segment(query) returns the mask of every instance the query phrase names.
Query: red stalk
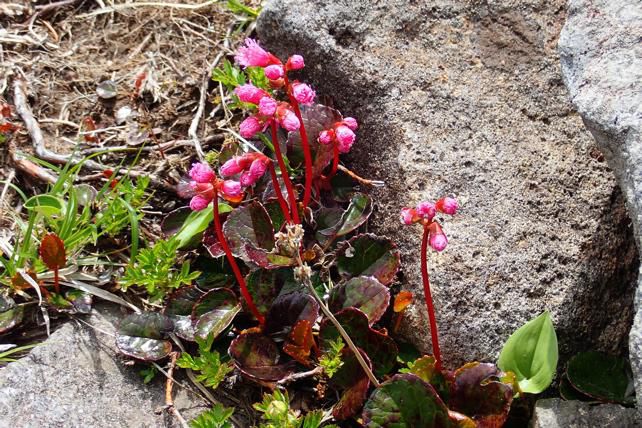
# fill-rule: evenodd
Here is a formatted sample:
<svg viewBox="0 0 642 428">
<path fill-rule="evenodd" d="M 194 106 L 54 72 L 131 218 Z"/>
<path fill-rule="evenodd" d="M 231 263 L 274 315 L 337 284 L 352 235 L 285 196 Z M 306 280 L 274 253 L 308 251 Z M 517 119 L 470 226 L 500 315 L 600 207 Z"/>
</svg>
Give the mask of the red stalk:
<svg viewBox="0 0 642 428">
<path fill-rule="evenodd" d="M 312 176 L 312 158 L 308 139 L 298 102 L 291 93 L 290 86 L 287 75 L 284 75 L 284 82 L 287 90 L 291 105 L 297 118 L 299 119 L 300 125 L 299 131 L 303 148 L 305 161 L 305 187 L 303 201 L 303 208 L 306 209 L 311 198 Z"/>
<path fill-rule="evenodd" d="M 281 191 L 280 187 L 274 166 L 273 162 L 271 160 L 268 166 L 276 196 L 287 223 L 291 223 L 292 221 L 289 209 Z"/>
<path fill-rule="evenodd" d="M 54 287 L 57 294 L 60 294 L 59 277 L 59 271 L 58 267 L 55 267 L 54 270 Z"/>
<path fill-rule="evenodd" d="M 436 361 L 436 368 L 441 370 L 441 355 L 439 346 L 437 326 L 433 302 L 431 294 L 429 278 L 427 266 L 427 251 L 429 235 L 429 225 L 425 223 L 424 227 L 421 251 L 421 269 L 425 300 L 429 317 L 431 338 L 434 356 Z"/>
<path fill-rule="evenodd" d="M 300 219 L 299 219 L 297 203 L 294 193 L 292 183 L 289 177 L 285 163 L 283 158 L 278 140 L 277 129 L 276 122 L 272 120 L 270 126 L 271 127 L 272 143 L 281 174 L 283 180 L 287 191 L 293 218 L 296 224 L 300 224 Z"/>
<path fill-rule="evenodd" d="M 334 140 L 333 147 L 333 162 L 331 171 L 328 177 L 327 178 L 328 180 L 332 178 L 336 173 L 338 168 L 339 156 L 339 152 L 338 143 Z"/>
<path fill-rule="evenodd" d="M 256 307 L 250 294 L 249 293 L 245 280 L 228 245 L 222 230 L 218 208 L 218 190 L 214 185 L 213 214 L 216 233 L 218 238 L 235 275 L 240 287 L 241 293 L 252 313 L 259 322 L 262 327 L 265 322 L 265 318 L 260 313 Z"/>
</svg>

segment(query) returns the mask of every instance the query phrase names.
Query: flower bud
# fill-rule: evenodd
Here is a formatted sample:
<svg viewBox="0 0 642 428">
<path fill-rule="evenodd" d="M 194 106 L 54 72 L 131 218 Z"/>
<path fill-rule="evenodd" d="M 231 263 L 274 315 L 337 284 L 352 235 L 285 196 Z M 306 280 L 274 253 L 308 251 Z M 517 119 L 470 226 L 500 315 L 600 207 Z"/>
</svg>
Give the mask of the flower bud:
<svg viewBox="0 0 642 428">
<path fill-rule="evenodd" d="M 457 201 L 453 198 L 448 197 L 444 197 L 437 201 L 435 206 L 437 211 L 447 214 L 452 215 L 456 214 L 458 209 L 458 205 Z"/>
<path fill-rule="evenodd" d="M 189 173 L 190 177 L 193 180 L 198 183 L 209 183 L 215 179 L 215 173 L 207 163 L 200 162 L 198 163 L 194 163 Z"/>
<path fill-rule="evenodd" d="M 355 118 L 349 117 L 345 118 L 344 117 L 343 123 L 347 126 L 353 131 L 354 131 L 358 128 L 358 124 Z"/>
<path fill-rule="evenodd" d="M 257 182 L 259 177 L 254 176 L 250 171 L 246 171 L 241 174 L 241 175 L 239 179 L 240 183 L 240 185 L 244 187 L 248 187 L 253 185 Z"/>
<path fill-rule="evenodd" d="M 319 135 L 319 142 L 323 144 L 327 145 L 332 143 L 334 139 L 334 131 L 332 130 L 323 130 Z"/>
<path fill-rule="evenodd" d="M 300 127 L 300 122 L 296 115 L 290 110 L 286 110 L 280 120 L 280 123 L 283 128 L 290 132 L 297 131 Z"/>
<path fill-rule="evenodd" d="M 236 56 L 235 57 L 235 61 L 239 64 L 245 67 L 254 66 L 264 67 L 268 65 L 273 61 L 272 57 L 269 53 L 259 46 L 258 42 L 248 37 L 245 41 L 245 46 L 239 48 Z"/>
<path fill-rule="evenodd" d="M 209 200 L 204 197 L 200 195 L 195 195 L 190 201 L 190 208 L 194 211 L 200 211 L 206 208 L 209 204 L 210 200 Z"/>
<path fill-rule="evenodd" d="M 257 179 L 263 176 L 267 169 L 267 162 L 269 162 L 270 161 L 265 158 L 262 159 L 260 158 L 254 160 L 250 166 L 249 170 L 250 174 L 256 178 Z"/>
<path fill-rule="evenodd" d="M 413 224 L 417 216 L 415 210 L 411 208 L 403 208 L 400 213 L 400 219 L 402 223 L 403 224 L 408 225 Z"/>
<path fill-rule="evenodd" d="M 277 101 L 272 98 L 268 96 L 264 96 L 266 97 L 261 98 L 258 105 L 258 110 L 261 115 L 268 116 L 273 116 L 275 113 L 278 105 Z"/>
<path fill-rule="evenodd" d="M 264 68 L 265 76 L 270 80 L 276 80 L 282 78 L 284 75 L 284 69 L 282 65 L 278 64 L 273 64 L 275 65 L 270 65 Z"/>
<path fill-rule="evenodd" d="M 238 196 L 242 193 L 242 185 L 238 181 L 230 180 L 223 181 L 220 189 L 223 194 L 229 197 L 233 197 Z"/>
<path fill-rule="evenodd" d="M 356 137 L 353 131 L 348 127 L 344 125 L 339 125 L 341 126 L 336 127 L 335 132 L 336 139 L 338 143 L 339 150 L 341 153 L 345 153 L 349 152 L 354 142 Z"/>
<path fill-rule="evenodd" d="M 435 250 L 439 252 L 443 251 L 446 247 L 448 243 L 447 237 L 443 232 L 439 224 L 435 222 L 430 225 L 429 233 L 430 233 L 429 241 L 429 245 Z"/>
<path fill-rule="evenodd" d="M 303 68 L 304 66 L 304 60 L 302 56 L 300 55 L 292 55 L 288 60 L 286 64 L 286 69 L 289 70 L 298 70 Z"/>
<path fill-rule="evenodd" d="M 430 221 L 433 219 L 436 213 L 435 204 L 425 201 L 419 203 L 416 208 L 416 211 L 419 216 L 424 219 Z"/>
<path fill-rule="evenodd" d="M 300 103 L 304 105 L 312 104 L 316 95 L 314 90 L 307 84 L 297 82 L 292 84 L 292 94 L 295 99 Z"/>
<path fill-rule="evenodd" d="M 240 126 L 240 135 L 244 138 L 250 138 L 257 134 L 261 130 L 263 126 L 259 120 L 254 116 L 250 116 L 243 120 Z"/>
<path fill-rule="evenodd" d="M 267 92 L 251 84 L 245 84 L 235 88 L 234 92 L 239 98 L 243 102 L 255 104 L 259 104 L 260 100 L 264 97 L 269 96 Z"/>
</svg>

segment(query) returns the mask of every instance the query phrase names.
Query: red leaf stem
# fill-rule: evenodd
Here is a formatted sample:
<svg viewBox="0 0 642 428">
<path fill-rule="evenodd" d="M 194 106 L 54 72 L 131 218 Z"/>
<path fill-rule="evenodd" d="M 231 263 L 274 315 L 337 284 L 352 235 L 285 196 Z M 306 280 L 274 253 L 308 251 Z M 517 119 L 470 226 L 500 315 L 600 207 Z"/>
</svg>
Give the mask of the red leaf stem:
<svg viewBox="0 0 642 428">
<path fill-rule="evenodd" d="M 270 161 L 269 166 L 268 166 L 276 196 L 284 216 L 287 223 L 291 223 L 292 220 L 289 209 L 282 193 L 278 180 L 273 162 Z"/>
<path fill-rule="evenodd" d="M 283 180 L 287 191 L 293 218 L 296 224 L 300 224 L 300 219 L 299 219 L 297 203 L 291 181 L 284 162 L 278 139 L 276 121 L 271 121 L 271 127 L 272 143 L 281 174 Z M 306 174 L 306 180 L 307 178 L 307 172 Z"/>
</svg>

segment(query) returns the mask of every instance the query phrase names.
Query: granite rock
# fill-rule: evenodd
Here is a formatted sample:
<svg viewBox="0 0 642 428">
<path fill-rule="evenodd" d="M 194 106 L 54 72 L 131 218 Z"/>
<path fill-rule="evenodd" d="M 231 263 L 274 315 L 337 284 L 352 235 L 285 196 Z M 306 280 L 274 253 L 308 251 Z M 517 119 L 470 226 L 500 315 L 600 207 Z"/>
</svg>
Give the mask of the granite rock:
<svg viewBox="0 0 642 428">
<path fill-rule="evenodd" d="M 637 413 L 635 409 L 627 408 L 614 404 L 591 405 L 580 401 L 569 401 L 554 398 L 537 400 L 530 428 L 630 428 L 642 426 L 637 419 Z"/>
<path fill-rule="evenodd" d="M 403 253 L 403 287 L 421 294 L 419 259 L 420 229 L 399 226 L 398 213 L 402 206 L 445 195 L 457 196 L 462 207 L 460 214 L 442 223 L 451 243 L 443 253 L 428 256 L 445 363 L 451 367 L 468 360 L 494 361 L 507 337 L 522 324 L 547 308 L 554 317 L 563 357 L 587 348 L 625 354 L 633 313 L 633 295 L 639 261 L 622 195 L 608 166 L 569 101 L 562 79 L 556 45 L 565 16 L 565 0 L 496 0 L 485 2 L 458 0 L 413 1 L 409 0 L 374 1 L 281 0 L 267 2 L 256 26 L 261 42 L 282 57 L 296 52 L 305 56 L 307 66 L 302 77 L 314 85 L 321 97 L 360 121 L 357 143 L 345 162 L 361 175 L 386 181 L 386 187 L 372 192 L 377 201 L 372 227 L 378 233 L 393 236 Z M 419 299 L 407 314 L 404 333 L 424 351 L 431 350 L 424 306 Z"/>
<path fill-rule="evenodd" d="M 0 369 L 0 428 L 78 428 L 83 427 L 102 428 L 116 428 L 169 427 L 178 426 L 177 422 L 161 409 L 165 403 L 165 377 L 159 374 L 152 383 L 145 385 L 138 373 L 142 367 L 128 366 L 115 348 L 114 337 L 104 333 L 115 333 L 115 324 L 125 315 L 115 306 L 100 304 L 84 322 L 70 321 L 61 327 L 26 357 Z M 189 420 L 208 408 L 196 397 L 179 387 L 174 387 L 175 404 L 185 418 Z"/>
</svg>

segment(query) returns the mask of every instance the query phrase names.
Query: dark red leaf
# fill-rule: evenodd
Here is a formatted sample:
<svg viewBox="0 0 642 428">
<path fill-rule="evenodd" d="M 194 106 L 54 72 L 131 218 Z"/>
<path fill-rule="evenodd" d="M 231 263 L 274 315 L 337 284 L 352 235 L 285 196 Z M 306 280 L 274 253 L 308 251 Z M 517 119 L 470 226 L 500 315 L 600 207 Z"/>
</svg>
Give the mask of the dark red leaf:
<svg viewBox="0 0 642 428">
<path fill-rule="evenodd" d="M 54 270 L 62 268 L 66 265 L 66 255 L 63 241 L 54 233 L 49 233 L 43 237 L 39 250 L 40 257 L 48 268 Z"/>
<path fill-rule="evenodd" d="M 312 332 L 312 325 L 309 320 L 301 319 L 293 327 L 288 337 L 288 342 L 285 343 L 282 350 L 300 363 L 306 366 L 310 364 L 308 358 L 310 354 L 312 346 L 314 345 L 314 340 Z"/>
</svg>

